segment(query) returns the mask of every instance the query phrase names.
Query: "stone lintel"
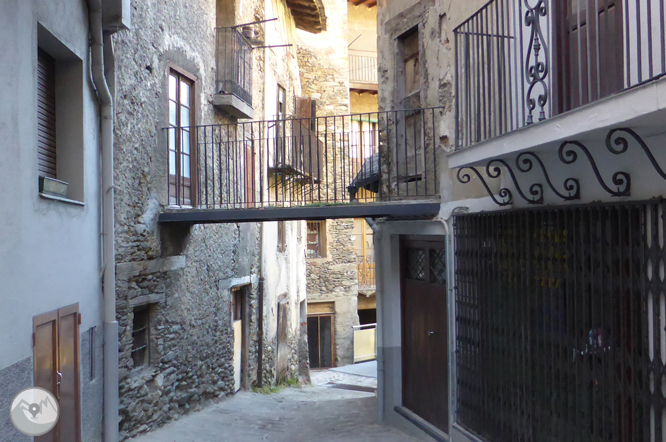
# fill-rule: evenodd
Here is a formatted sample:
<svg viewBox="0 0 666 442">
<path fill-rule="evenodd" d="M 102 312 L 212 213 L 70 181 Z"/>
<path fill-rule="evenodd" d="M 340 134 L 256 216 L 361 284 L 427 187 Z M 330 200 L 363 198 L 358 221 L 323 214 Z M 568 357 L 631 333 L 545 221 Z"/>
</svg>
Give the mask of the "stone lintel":
<svg viewBox="0 0 666 442">
<path fill-rule="evenodd" d="M 242 277 L 236 278 L 232 278 L 218 281 L 218 285 L 219 289 L 226 290 L 250 284 L 257 284 L 257 279 L 256 275 L 248 275 Z"/>
<path fill-rule="evenodd" d="M 150 294 L 136 297 L 129 300 L 129 307 L 135 307 L 148 304 L 156 303 L 160 303 L 164 302 L 166 298 L 164 293 L 159 293 L 155 294 Z"/>
<path fill-rule="evenodd" d="M 134 262 L 120 263 L 116 265 L 116 277 L 120 280 L 129 280 L 132 276 L 147 275 L 162 272 L 166 272 L 178 270 L 184 268 L 186 264 L 186 256 L 182 255 L 168 257 L 152 260 Z"/>
</svg>

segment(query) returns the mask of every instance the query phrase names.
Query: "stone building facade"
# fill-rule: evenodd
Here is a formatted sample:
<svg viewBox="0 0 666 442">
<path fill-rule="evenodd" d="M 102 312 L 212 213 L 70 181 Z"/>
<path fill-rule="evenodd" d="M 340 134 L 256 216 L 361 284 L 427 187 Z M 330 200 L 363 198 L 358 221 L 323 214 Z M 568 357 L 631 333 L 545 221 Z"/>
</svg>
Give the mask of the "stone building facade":
<svg viewBox="0 0 666 442">
<path fill-rule="evenodd" d="M 279 304 L 287 309 L 288 379 L 298 375 L 298 344 L 306 338 L 300 332 L 301 303 L 305 300 L 304 222 L 285 222 L 283 244 L 278 243 L 278 223 L 239 223 L 175 226 L 157 223 L 158 214 L 169 207 L 167 179 L 169 174 L 166 130 L 169 123 L 169 80 L 172 73 L 191 85 L 193 124 L 236 124 L 237 118 L 213 106 L 216 89 L 216 27 L 259 21 L 277 16 L 277 21 L 254 25 L 255 38 L 273 44 L 294 42 L 296 21 L 284 0 L 258 0 L 238 2 L 231 0 L 170 1 L 167 5 L 151 0 L 133 3 L 132 19 L 136 27 L 115 37 L 117 101 L 115 139 L 117 299 L 120 348 L 120 425 L 121 439 L 148 431 L 205 405 L 207 401 L 257 385 L 259 371 L 264 385 L 276 382 L 277 346 Z M 253 77 L 251 88 L 254 120 L 274 119 L 278 84 L 285 89 L 288 97 L 300 94 L 300 82 L 295 48 L 267 48 L 252 51 Z M 240 342 L 234 322 L 243 317 L 243 363 L 234 364 L 234 346 Z M 261 276 L 265 280 L 262 305 L 259 297 Z M 287 100 L 288 112 L 292 112 L 294 100 Z M 242 380 L 237 372 L 241 365 Z"/>
<path fill-rule="evenodd" d="M 351 364 L 353 360 L 353 326 L 358 324 L 356 301 L 358 290 L 356 271 L 356 258 L 353 239 L 354 231 L 354 223 L 352 219 L 331 219 L 319 223 L 320 241 L 323 247 L 320 256 L 307 259 L 307 298 L 310 315 L 317 311 L 315 305 L 332 303 L 334 307 L 334 357 L 331 362 L 334 366 Z M 316 117 L 347 115 L 350 111 L 347 39 L 347 4 L 339 1 L 323 0 L 327 18 L 327 30 L 314 36 L 298 30 L 298 61 L 301 73 L 302 95 L 307 96 L 316 101 Z M 334 119 L 326 121 L 330 133 L 337 130 Z M 331 171 L 336 169 L 331 166 Z"/>
</svg>

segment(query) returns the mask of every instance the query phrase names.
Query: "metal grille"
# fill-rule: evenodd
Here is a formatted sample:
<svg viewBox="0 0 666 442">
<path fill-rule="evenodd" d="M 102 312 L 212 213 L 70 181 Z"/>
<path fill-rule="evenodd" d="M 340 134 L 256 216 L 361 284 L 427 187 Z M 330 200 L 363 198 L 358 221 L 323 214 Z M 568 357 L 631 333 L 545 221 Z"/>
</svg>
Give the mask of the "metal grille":
<svg viewBox="0 0 666 442">
<path fill-rule="evenodd" d="M 493 442 L 512 441 L 560 441 L 641 442 L 666 440 L 663 425 L 666 348 L 664 279 L 664 201 L 646 203 L 560 208 L 458 216 L 455 220 L 456 252 L 456 284 L 457 420 L 465 428 Z"/>
<path fill-rule="evenodd" d="M 437 250 L 431 249 L 429 262 L 430 268 L 430 282 L 442 285 L 446 285 L 446 254 L 443 249 Z"/>
<path fill-rule="evenodd" d="M 415 280 L 423 280 L 425 277 L 425 253 L 423 249 L 413 248 L 409 248 L 407 251 L 407 278 Z"/>
</svg>

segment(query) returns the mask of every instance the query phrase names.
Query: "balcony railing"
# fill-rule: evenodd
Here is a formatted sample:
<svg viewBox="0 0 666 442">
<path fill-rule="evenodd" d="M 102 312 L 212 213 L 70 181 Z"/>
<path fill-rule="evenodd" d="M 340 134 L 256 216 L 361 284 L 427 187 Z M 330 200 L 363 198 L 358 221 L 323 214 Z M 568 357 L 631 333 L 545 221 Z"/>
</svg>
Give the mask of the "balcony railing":
<svg viewBox="0 0 666 442">
<path fill-rule="evenodd" d="M 207 209 L 234 209 L 268 207 L 290 207 L 317 204 L 334 204 L 356 202 L 394 201 L 408 199 L 435 199 L 439 194 L 436 151 L 440 138 L 442 108 L 432 108 L 339 116 L 250 122 L 231 125 L 211 125 L 165 129 L 169 153 L 169 177 L 168 196 L 170 205 Z"/>
<path fill-rule="evenodd" d="M 377 67 L 377 54 L 371 55 L 349 55 L 349 81 L 355 83 L 364 83 L 377 84 L 378 80 Z"/>
<path fill-rule="evenodd" d="M 217 93 L 234 95 L 239 98 L 250 106 L 252 106 L 252 46 L 237 28 L 216 28 L 216 63 L 217 67 L 216 72 Z"/>
<path fill-rule="evenodd" d="M 492 0 L 455 30 L 456 70 L 456 148 L 462 148 L 487 140 L 584 105 L 666 74 L 665 7 L 662 0 L 586 0 L 564 1 L 534 0 Z"/>
<path fill-rule="evenodd" d="M 375 287 L 375 268 L 374 255 L 370 254 L 365 255 L 357 254 L 357 271 L 358 283 L 359 289 L 371 289 Z"/>
</svg>

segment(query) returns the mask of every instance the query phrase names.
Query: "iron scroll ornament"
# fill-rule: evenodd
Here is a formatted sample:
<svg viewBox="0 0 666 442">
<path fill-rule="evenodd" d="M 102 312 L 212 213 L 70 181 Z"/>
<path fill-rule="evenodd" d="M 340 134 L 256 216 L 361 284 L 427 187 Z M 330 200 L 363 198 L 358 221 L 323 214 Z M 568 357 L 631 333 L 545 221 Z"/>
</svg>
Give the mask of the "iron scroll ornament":
<svg viewBox="0 0 666 442">
<path fill-rule="evenodd" d="M 525 25 L 531 29 L 530 38 L 525 63 L 525 74 L 529 85 L 525 96 L 528 113 L 526 124 L 529 125 L 533 124 L 533 113 L 537 106 L 537 102 L 540 108 L 539 117 L 539 121 L 543 121 L 546 119 L 545 112 L 545 108 L 548 101 L 549 90 L 546 80 L 549 73 L 548 58 L 549 56 L 545 38 L 541 29 L 541 18 L 545 18 L 548 13 L 548 0 L 538 0 L 535 6 L 530 6 L 530 0 L 523 0 L 526 8 L 525 19 Z M 533 95 L 537 86 L 542 90 L 535 100 Z"/>
<path fill-rule="evenodd" d="M 601 175 L 594 159 L 587 148 L 581 143 L 577 141 L 566 141 L 559 147 L 558 155 L 562 163 L 569 165 L 577 161 L 578 155 L 573 148 L 565 149 L 569 146 L 576 146 L 584 153 L 590 163 L 597 180 L 604 190 L 612 196 L 629 196 L 631 187 L 631 178 L 628 173 L 621 171 L 615 172 L 612 177 L 612 183 L 617 187 L 617 191 L 614 191 L 606 184 Z"/>
<path fill-rule="evenodd" d="M 654 168 L 663 179 L 666 179 L 666 173 L 660 166 L 653 155 L 651 151 L 645 142 L 634 130 L 627 128 L 617 128 L 619 129 L 614 129 L 609 132 L 606 138 L 606 145 L 609 151 L 616 155 L 625 153 L 628 149 L 629 143 L 625 137 L 619 134 L 622 132 L 626 133 L 636 140 L 643 150 Z M 616 149 L 613 144 L 620 147 Z M 617 137 L 613 138 L 615 134 Z"/>
<path fill-rule="evenodd" d="M 535 198 L 529 198 L 524 194 L 512 169 L 507 162 L 501 159 L 495 159 L 487 162 L 486 171 L 487 175 L 492 178 L 498 178 L 501 174 L 501 168 L 498 166 L 490 167 L 495 162 L 499 163 L 506 168 L 519 195 L 529 204 L 543 204 L 543 186 L 537 183 L 530 186 L 529 193 Z"/>
<path fill-rule="evenodd" d="M 532 158 L 538 163 L 542 171 L 547 184 L 555 194 L 564 200 L 568 201 L 580 199 L 580 184 L 578 180 L 574 178 L 566 178 L 564 182 L 564 187 L 565 191 L 570 192 L 568 196 L 561 193 L 555 188 L 541 159 L 533 152 L 522 152 L 516 159 L 516 166 L 521 172 L 526 173 L 532 170 L 534 164 Z M 533 184 L 530 189 L 531 189 L 538 184 Z"/>
<path fill-rule="evenodd" d="M 501 201 L 497 199 L 489 187 L 482 175 L 475 167 L 463 167 L 458 169 L 457 176 L 458 181 L 463 184 L 467 184 L 471 181 L 471 177 L 469 173 L 461 173 L 466 169 L 472 170 L 477 177 L 481 182 L 489 195 L 496 204 L 500 206 L 506 206 L 511 204 L 513 199 L 512 193 L 509 189 L 505 188 L 500 189 L 498 194 L 501 199 Z"/>
</svg>

